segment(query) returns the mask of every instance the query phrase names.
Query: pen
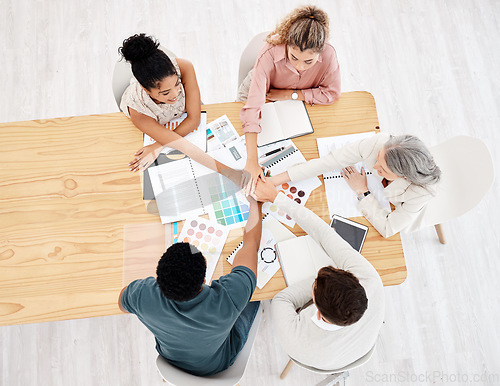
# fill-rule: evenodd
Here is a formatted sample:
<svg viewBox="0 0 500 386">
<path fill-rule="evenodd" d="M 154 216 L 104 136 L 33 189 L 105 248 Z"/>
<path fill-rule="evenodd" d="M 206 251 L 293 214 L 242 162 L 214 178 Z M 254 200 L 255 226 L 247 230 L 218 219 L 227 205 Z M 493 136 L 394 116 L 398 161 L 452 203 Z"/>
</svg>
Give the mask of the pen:
<svg viewBox="0 0 500 386">
<path fill-rule="evenodd" d="M 278 148 L 267 153 L 261 156 L 260 158 L 269 156 L 270 155 L 274 154 L 280 151 L 284 150 L 284 147 L 279 147 L 281 148 Z"/>
</svg>

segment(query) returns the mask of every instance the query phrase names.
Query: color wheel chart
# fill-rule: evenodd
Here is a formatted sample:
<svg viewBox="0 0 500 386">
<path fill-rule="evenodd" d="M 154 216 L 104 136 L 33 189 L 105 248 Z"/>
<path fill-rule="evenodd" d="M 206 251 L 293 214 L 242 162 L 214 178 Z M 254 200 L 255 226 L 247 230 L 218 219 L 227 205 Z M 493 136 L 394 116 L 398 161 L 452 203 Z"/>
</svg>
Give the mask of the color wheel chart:
<svg viewBox="0 0 500 386">
<path fill-rule="evenodd" d="M 208 284 L 212 277 L 229 232 L 229 229 L 214 222 L 200 217 L 199 217 L 186 220 L 180 235 L 179 236 L 180 241 L 189 243 L 196 247 L 203 254 L 207 261 L 207 265 L 206 278 Z"/>
</svg>

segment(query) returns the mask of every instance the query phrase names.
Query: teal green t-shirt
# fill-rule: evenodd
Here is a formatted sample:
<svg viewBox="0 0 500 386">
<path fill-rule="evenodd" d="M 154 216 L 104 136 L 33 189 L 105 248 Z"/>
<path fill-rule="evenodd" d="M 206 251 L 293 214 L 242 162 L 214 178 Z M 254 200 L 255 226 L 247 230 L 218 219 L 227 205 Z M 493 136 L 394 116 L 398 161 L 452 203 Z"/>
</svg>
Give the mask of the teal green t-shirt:
<svg viewBox="0 0 500 386">
<path fill-rule="evenodd" d="M 196 375 L 204 376 L 217 373 L 229 367 L 234 361 L 241 344 L 241 338 L 233 328 L 234 323 L 248 303 L 256 286 L 256 276 L 248 267 L 237 266 L 228 274 L 213 281 L 210 286 L 204 284 L 201 292 L 194 299 L 184 302 L 177 302 L 166 298 L 162 293 L 154 277 L 133 281 L 122 293 L 121 302 L 124 309 L 136 315 L 139 319 L 155 336 L 157 351 L 172 364 Z"/>
</svg>

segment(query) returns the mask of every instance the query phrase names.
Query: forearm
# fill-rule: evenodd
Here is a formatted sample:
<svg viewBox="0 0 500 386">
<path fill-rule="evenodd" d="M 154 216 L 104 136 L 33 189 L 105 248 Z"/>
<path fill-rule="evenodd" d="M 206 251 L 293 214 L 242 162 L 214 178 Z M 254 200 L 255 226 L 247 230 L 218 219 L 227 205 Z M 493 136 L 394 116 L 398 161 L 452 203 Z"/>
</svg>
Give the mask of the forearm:
<svg viewBox="0 0 500 386">
<path fill-rule="evenodd" d="M 200 117 L 196 118 L 193 116 L 188 115 L 186 119 L 180 123 L 178 127 L 175 129 L 175 133 L 183 137 L 197 129 L 200 123 Z"/>
<path fill-rule="evenodd" d="M 358 203 L 358 207 L 364 216 L 384 238 L 390 237 L 408 227 L 421 213 L 425 203 L 421 202 L 415 204 L 410 202 L 406 202 L 402 205 L 398 204 L 393 212 L 387 213 L 381 206 L 376 197 L 370 194 L 364 198 Z M 424 197 L 422 201 L 426 200 Z"/>
<path fill-rule="evenodd" d="M 257 275 L 257 254 L 260 244 L 262 228 L 262 216 L 261 212 L 262 204 L 250 199 L 249 216 L 245 228 L 243 238 L 243 246 L 237 253 L 234 259 L 233 264 L 234 266 L 243 265 L 249 268 Z"/>
<path fill-rule="evenodd" d="M 289 175 L 287 171 L 284 172 L 283 172 L 274 176 L 271 176 L 270 179 L 274 186 L 278 186 L 290 181 Z"/>
<path fill-rule="evenodd" d="M 250 133 L 245 133 L 245 137 L 247 153 L 247 163 L 258 163 L 257 141 L 257 133 L 253 133 L 248 132 Z"/>
</svg>

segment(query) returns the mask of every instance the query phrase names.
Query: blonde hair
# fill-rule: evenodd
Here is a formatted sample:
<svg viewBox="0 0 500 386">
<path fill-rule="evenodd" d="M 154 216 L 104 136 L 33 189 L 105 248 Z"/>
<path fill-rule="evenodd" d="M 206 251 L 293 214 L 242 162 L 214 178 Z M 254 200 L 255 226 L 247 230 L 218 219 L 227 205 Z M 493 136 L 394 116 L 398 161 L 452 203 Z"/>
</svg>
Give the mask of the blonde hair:
<svg viewBox="0 0 500 386">
<path fill-rule="evenodd" d="M 308 5 L 296 9 L 286 16 L 266 38 L 267 42 L 272 45 L 277 45 L 284 44 L 296 47 L 302 51 L 309 49 L 316 52 L 322 51 L 325 43 L 329 37 L 329 22 L 328 15 L 316 6 Z"/>
</svg>

